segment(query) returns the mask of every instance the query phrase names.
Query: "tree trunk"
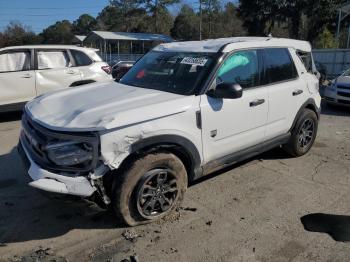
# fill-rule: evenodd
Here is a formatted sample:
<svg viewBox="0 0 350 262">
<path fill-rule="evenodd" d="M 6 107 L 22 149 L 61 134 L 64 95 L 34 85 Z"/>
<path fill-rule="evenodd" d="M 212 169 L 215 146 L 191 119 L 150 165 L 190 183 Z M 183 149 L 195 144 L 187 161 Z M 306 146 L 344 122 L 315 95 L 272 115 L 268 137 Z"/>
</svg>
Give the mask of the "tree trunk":
<svg viewBox="0 0 350 262">
<path fill-rule="evenodd" d="M 199 32 L 199 40 L 202 40 L 202 0 L 199 0 L 200 16 Z"/>
<path fill-rule="evenodd" d="M 158 33 L 158 0 L 156 0 L 155 3 L 155 14 L 154 12 L 155 20 L 155 33 Z"/>
<path fill-rule="evenodd" d="M 291 22 L 290 27 L 290 38 L 293 38 L 298 39 L 300 35 L 299 33 L 300 25 L 301 15 L 300 13 L 296 13 L 295 15 L 291 17 L 290 22 Z"/>
</svg>

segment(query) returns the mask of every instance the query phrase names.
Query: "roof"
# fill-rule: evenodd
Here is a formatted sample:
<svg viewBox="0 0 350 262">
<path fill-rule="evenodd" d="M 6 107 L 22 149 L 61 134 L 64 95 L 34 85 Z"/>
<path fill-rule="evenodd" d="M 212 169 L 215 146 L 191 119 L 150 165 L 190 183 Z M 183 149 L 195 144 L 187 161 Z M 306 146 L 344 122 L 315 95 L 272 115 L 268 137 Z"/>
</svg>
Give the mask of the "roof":
<svg viewBox="0 0 350 262">
<path fill-rule="evenodd" d="M 98 49 L 84 47 L 80 47 L 73 45 L 52 45 L 46 44 L 48 45 L 43 44 L 45 45 L 29 45 L 15 46 L 11 46 L 3 48 L 0 49 L 0 51 L 6 50 L 19 49 L 34 49 L 38 48 L 51 49 L 65 49 L 69 48 L 70 49 L 85 50 L 87 49 L 97 51 Z"/>
<path fill-rule="evenodd" d="M 101 38 L 107 40 L 125 40 L 132 41 L 130 40 L 137 41 L 153 41 L 168 42 L 172 42 L 173 40 L 172 38 L 166 35 L 159 34 L 139 33 L 116 32 L 102 31 L 93 31 L 89 33 L 89 35 L 83 40 L 87 42 L 92 41 Z"/>
<path fill-rule="evenodd" d="M 78 41 L 83 42 L 86 37 L 85 35 L 74 35 L 74 36 L 75 39 L 73 39 Z"/>
<path fill-rule="evenodd" d="M 201 52 L 217 52 L 221 50 L 223 52 L 228 52 L 232 51 L 236 49 L 253 48 L 270 47 L 289 47 L 306 52 L 311 52 L 311 45 L 306 41 L 297 40 L 281 38 L 261 37 L 231 37 L 233 38 L 228 38 L 212 39 L 200 41 L 193 41 L 177 42 L 162 44 L 154 48 L 154 50 L 159 51 L 166 51 Z"/>
</svg>

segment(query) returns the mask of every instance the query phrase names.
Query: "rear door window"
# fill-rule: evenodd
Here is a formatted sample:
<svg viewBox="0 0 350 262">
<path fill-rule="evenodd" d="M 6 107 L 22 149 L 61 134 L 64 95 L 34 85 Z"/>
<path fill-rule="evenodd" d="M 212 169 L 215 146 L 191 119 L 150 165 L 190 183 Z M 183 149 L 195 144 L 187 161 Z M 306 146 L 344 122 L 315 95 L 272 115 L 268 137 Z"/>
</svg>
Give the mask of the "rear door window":
<svg viewBox="0 0 350 262">
<path fill-rule="evenodd" d="M 270 49 L 265 49 L 264 52 L 265 72 L 266 78 L 266 82 L 270 84 L 294 79 L 298 76 L 296 68 L 288 50 L 289 49 L 283 48 L 272 48 Z"/>
<path fill-rule="evenodd" d="M 37 58 L 38 68 L 39 70 L 46 69 L 57 69 L 71 67 L 72 65 L 68 55 L 66 51 L 64 50 L 38 50 L 37 53 Z"/>
<path fill-rule="evenodd" d="M 76 50 L 70 50 L 71 53 L 75 61 L 75 65 L 78 66 L 86 66 L 91 64 L 92 62 L 92 60 L 84 53 L 80 51 Z"/>
<path fill-rule="evenodd" d="M 30 52 L 31 51 L 13 51 L 9 52 L 0 54 L 0 73 L 7 72 L 27 71 L 31 69 L 30 64 L 31 57 Z"/>
</svg>

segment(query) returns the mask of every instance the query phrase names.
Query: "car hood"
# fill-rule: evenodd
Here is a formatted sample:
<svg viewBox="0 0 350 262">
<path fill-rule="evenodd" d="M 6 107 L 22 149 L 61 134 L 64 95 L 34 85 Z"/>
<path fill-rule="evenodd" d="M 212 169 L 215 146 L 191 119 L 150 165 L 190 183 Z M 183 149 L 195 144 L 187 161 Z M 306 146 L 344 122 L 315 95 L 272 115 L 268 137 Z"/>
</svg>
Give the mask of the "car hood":
<svg viewBox="0 0 350 262">
<path fill-rule="evenodd" d="M 33 100 L 26 105 L 25 109 L 32 119 L 47 128 L 60 131 L 92 131 L 103 130 L 120 127 L 160 118 L 166 116 L 183 112 L 192 106 L 194 102 L 195 96 L 184 96 L 166 92 L 124 85 L 114 82 L 109 83 L 96 83 L 78 87 L 43 95 Z"/>
</svg>

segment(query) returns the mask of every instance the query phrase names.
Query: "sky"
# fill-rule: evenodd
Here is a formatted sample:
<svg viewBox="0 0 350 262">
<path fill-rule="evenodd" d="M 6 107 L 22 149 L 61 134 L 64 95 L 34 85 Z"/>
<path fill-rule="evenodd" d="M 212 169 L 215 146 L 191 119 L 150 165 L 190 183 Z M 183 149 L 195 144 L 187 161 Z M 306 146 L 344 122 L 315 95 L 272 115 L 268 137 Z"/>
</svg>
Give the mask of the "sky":
<svg viewBox="0 0 350 262">
<path fill-rule="evenodd" d="M 28 26 L 36 33 L 40 33 L 43 29 L 57 21 L 66 19 L 72 21 L 76 20 L 81 14 L 86 13 L 96 17 L 101 10 L 108 4 L 109 0 L 61 0 L 57 1 L 49 0 L 0 0 L 0 32 L 4 31 L 9 22 L 16 21 Z M 196 8 L 198 7 L 197 0 L 182 0 L 182 3 L 186 3 L 192 5 Z M 178 12 L 180 6 L 173 6 L 171 9 L 172 14 Z M 222 2 L 230 2 L 228 1 L 237 2 L 234 0 L 222 0 Z"/>
</svg>

